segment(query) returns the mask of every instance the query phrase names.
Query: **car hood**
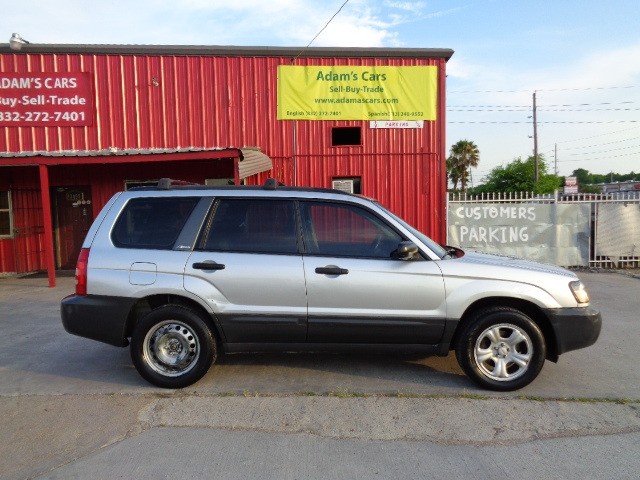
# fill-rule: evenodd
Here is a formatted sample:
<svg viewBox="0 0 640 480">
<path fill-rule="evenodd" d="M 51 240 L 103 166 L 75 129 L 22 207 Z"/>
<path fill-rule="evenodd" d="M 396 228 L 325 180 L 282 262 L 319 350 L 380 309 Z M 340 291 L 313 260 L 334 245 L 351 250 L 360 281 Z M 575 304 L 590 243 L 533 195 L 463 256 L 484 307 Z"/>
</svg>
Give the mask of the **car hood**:
<svg viewBox="0 0 640 480">
<path fill-rule="evenodd" d="M 519 258 L 471 251 L 465 251 L 462 257 L 451 259 L 451 265 L 449 259 L 441 263 L 443 270 L 450 270 L 446 267 L 456 267 L 455 270 L 466 271 L 468 275 L 486 278 L 508 278 L 528 283 L 532 280 L 531 275 L 537 276 L 552 275 L 560 275 L 569 278 L 577 278 L 574 273 L 564 268 L 553 265 L 531 261 Z"/>
</svg>

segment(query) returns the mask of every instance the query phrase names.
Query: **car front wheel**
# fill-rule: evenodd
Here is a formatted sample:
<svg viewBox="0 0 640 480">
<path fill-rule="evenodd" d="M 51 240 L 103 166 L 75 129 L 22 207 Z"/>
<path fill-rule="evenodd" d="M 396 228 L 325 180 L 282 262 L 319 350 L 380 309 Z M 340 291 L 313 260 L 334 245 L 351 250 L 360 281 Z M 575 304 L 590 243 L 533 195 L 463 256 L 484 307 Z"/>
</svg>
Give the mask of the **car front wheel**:
<svg viewBox="0 0 640 480">
<path fill-rule="evenodd" d="M 181 388 L 191 385 L 204 376 L 216 358 L 216 343 L 210 328 L 199 314 L 187 308 L 176 305 L 168 305 L 153 310 L 143 317 L 134 328 L 131 339 L 130 352 L 135 367 L 141 376 L 154 385 L 164 388 Z"/>
<path fill-rule="evenodd" d="M 519 389 L 529 384 L 536 378 L 543 366 L 546 356 L 546 347 L 543 335 L 540 329 L 532 319 L 521 311 L 507 307 L 495 307 L 478 312 L 461 332 L 456 349 L 456 355 L 458 362 L 467 375 L 480 386 L 497 391 L 507 391 Z"/>
</svg>

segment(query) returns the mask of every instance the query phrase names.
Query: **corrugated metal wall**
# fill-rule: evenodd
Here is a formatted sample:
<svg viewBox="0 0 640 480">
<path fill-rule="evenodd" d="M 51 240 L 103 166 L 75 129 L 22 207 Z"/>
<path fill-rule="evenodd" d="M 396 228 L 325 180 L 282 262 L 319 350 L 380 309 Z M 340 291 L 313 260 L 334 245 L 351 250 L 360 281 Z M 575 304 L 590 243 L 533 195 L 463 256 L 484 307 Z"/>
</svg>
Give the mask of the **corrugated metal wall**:
<svg viewBox="0 0 640 480">
<path fill-rule="evenodd" d="M 445 144 L 444 133 L 445 111 L 445 59 L 405 58 L 296 58 L 296 65 L 389 65 L 393 66 L 434 65 L 439 67 L 438 120 L 426 123 L 423 129 L 370 129 L 368 121 L 280 121 L 276 119 L 277 85 L 277 66 L 292 63 L 292 58 L 272 57 L 55 54 L 0 54 L 0 72 L 89 72 L 93 74 L 96 117 L 90 127 L 5 127 L 0 130 L 0 152 L 119 149 L 197 147 L 205 148 L 258 146 L 275 161 L 272 175 L 287 184 L 330 187 L 332 176 L 362 176 L 362 194 L 374 197 L 438 241 L 445 241 Z M 362 128 L 362 146 L 331 147 L 331 128 L 355 125 Z M 254 181 L 262 181 L 266 175 L 261 173 Z M 97 186 L 101 180 L 94 178 L 91 184 Z M 98 193 L 99 202 L 107 201 Z"/>
</svg>

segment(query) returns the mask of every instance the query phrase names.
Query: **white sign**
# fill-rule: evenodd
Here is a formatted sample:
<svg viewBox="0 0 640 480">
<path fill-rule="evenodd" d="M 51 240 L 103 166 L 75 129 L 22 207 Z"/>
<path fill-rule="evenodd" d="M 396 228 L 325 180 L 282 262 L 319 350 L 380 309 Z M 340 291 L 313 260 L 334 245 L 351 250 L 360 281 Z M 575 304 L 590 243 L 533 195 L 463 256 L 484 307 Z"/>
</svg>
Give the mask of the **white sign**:
<svg viewBox="0 0 640 480">
<path fill-rule="evenodd" d="M 370 121 L 370 128 L 379 129 L 420 129 L 424 127 L 424 120 L 412 121 L 392 121 Z"/>
<path fill-rule="evenodd" d="M 573 204 L 569 205 L 524 203 L 515 205 L 511 204 L 450 202 L 448 210 L 448 245 L 491 253 L 518 257 L 566 266 L 587 266 L 589 257 L 590 204 Z"/>
</svg>

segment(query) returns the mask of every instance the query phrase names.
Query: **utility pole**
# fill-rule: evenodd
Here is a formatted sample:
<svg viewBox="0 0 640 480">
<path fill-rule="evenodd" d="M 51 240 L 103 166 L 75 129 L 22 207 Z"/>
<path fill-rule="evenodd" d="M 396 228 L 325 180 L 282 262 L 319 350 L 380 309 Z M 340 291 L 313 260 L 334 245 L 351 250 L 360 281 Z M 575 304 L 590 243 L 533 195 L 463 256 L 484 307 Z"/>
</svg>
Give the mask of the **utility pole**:
<svg viewBox="0 0 640 480">
<path fill-rule="evenodd" d="M 539 172 L 538 157 L 538 150 L 537 127 L 537 122 L 536 99 L 536 93 L 534 90 L 533 97 L 533 127 L 534 149 L 534 162 L 535 166 L 534 177 L 534 184 L 537 188 L 539 177 L 538 170 Z"/>
<path fill-rule="evenodd" d="M 554 159 L 554 163 L 555 161 L 554 168 L 554 173 L 557 177 L 558 174 L 557 161 L 557 143 L 555 144 Z"/>
</svg>

